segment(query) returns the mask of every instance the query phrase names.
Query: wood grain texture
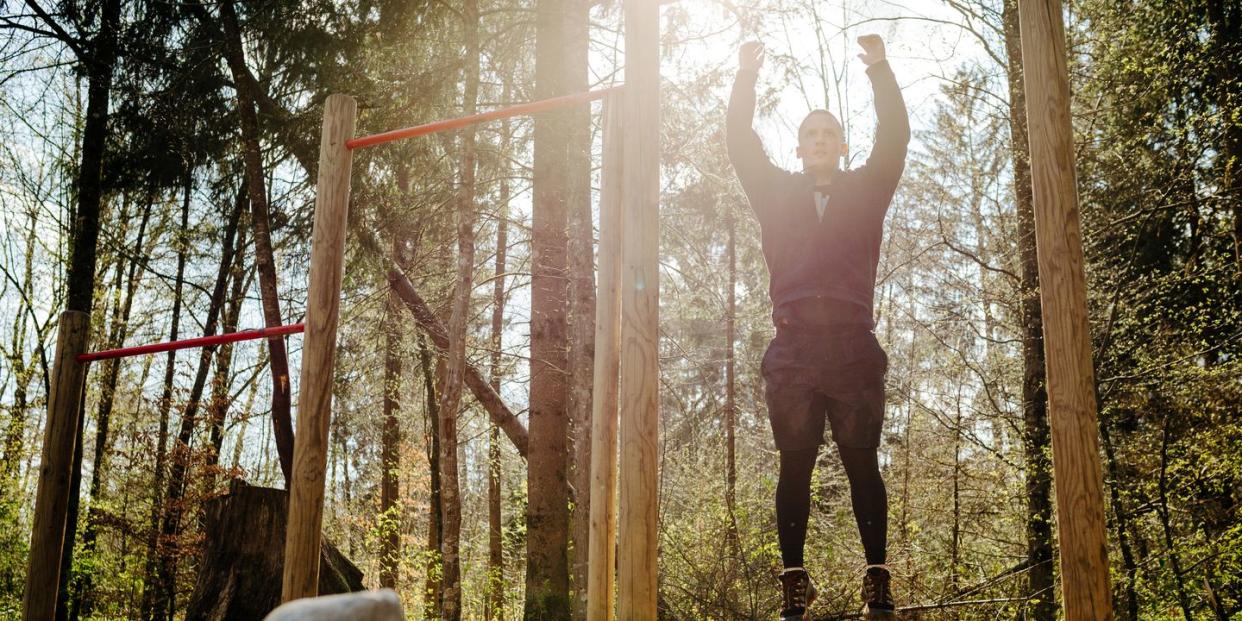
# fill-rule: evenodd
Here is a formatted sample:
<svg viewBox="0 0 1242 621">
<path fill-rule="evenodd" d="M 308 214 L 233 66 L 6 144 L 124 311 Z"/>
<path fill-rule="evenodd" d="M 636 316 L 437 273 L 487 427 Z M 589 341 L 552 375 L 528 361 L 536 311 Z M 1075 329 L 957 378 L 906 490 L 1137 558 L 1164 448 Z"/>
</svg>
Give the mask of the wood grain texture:
<svg viewBox="0 0 1242 621">
<path fill-rule="evenodd" d="M 617 95 L 605 100 L 603 146 L 601 177 L 598 265 L 592 415 L 592 427 L 589 556 L 587 587 L 587 621 L 612 621 L 615 617 L 616 519 L 618 400 L 621 336 L 621 276 L 624 227 L 621 205 L 621 145 L 620 108 Z"/>
<path fill-rule="evenodd" d="M 351 96 L 330 95 L 325 102 L 310 267 L 293 471 L 290 489 L 289 521 L 286 534 L 282 597 L 284 601 L 317 595 L 322 513 L 335 354 L 350 186 L 352 155 L 344 143 L 353 136 L 357 103 Z"/>
<path fill-rule="evenodd" d="M 78 362 L 77 357 L 86 351 L 89 339 L 90 315 L 80 311 L 63 311 L 59 318 L 58 334 L 41 459 L 23 606 L 23 618 L 29 621 L 41 621 L 54 618 L 60 574 L 79 412 L 87 368 L 86 364 Z"/>
<path fill-rule="evenodd" d="M 659 37 L 659 14 L 656 0 L 632 0 L 625 3 L 626 88 L 621 98 L 623 134 L 622 197 L 626 233 L 623 244 L 622 297 L 620 483 L 618 617 L 624 621 L 657 619 L 658 488 L 658 373 L 659 275 L 658 271 L 660 130 Z"/>
<path fill-rule="evenodd" d="M 1036 238 L 1044 334 L 1060 554 L 1063 605 L 1068 621 L 1112 619 L 1112 610 L 1104 510 L 1090 332 L 1086 312 L 1086 293 L 1080 230 L 1063 22 L 1060 0 L 1021 0 L 1019 5 L 1036 230 Z"/>
</svg>

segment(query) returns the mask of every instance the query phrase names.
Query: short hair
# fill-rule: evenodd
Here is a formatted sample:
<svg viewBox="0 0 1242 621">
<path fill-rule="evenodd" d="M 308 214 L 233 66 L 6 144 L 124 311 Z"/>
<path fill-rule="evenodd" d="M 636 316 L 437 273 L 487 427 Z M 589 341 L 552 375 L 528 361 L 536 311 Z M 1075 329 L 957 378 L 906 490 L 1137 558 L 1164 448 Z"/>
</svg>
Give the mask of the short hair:
<svg viewBox="0 0 1242 621">
<path fill-rule="evenodd" d="M 798 138 L 801 138 L 806 125 L 811 118 L 816 115 L 826 115 L 834 121 L 838 127 L 843 129 L 842 125 L 835 115 L 825 109 L 814 109 L 807 113 L 807 114 L 801 122 L 798 129 Z"/>
</svg>

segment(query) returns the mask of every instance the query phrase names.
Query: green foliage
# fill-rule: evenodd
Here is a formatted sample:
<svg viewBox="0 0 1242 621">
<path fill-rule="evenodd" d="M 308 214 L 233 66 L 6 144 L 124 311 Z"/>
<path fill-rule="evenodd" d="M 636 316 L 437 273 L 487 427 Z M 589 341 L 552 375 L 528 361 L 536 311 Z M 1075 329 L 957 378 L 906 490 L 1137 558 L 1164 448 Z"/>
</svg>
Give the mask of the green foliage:
<svg viewBox="0 0 1242 621">
<path fill-rule="evenodd" d="M 1068 15 L 1079 181 L 1108 501 L 1111 568 L 1119 618 L 1233 617 L 1242 614 L 1242 301 L 1242 32 L 1237 2 L 1075 0 Z M 988 603 L 928 612 L 924 619 L 1012 619 L 1029 598 L 1022 575 L 1027 515 L 1022 423 L 1022 322 L 1004 66 L 982 54 L 944 72 L 944 88 L 911 104 L 920 131 L 887 223 L 876 301 L 879 334 L 890 356 L 888 418 L 881 454 L 890 500 L 890 554 L 901 604 L 978 598 Z M 869 110 L 861 77 L 850 77 L 838 49 L 853 31 L 812 1 L 759 2 L 708 9 L 674 3 L 663 6 L 661 257 L 661 607 L 668 618 L 753 619 L 771 615 L 777 605 L 773 496 L 777 468 L 757 368 L 772 331 L 759 234 L 724 152 L 723 117 L 733 60 L 696 46 L 746 35 L 814 39 L 814 55 L 780 55 L 775 41 L 760 100 L 760 124 L 780 121 L 790 97 L 838 110 L 853 139 Z M 98 287 L 121 262 L 137 259 L 142 280 L 130 332 L 135 342 L 161 340 L 168 332 L 177 247 L 189 249 L 180 336 L 197 336 L 211 289 L 222 217 L 231 211 L 241 182 L 235 87 L 221 56 L 216 4 L 128 2 L 112 93 Z M 401 499 L 387 513 L 379 513 L 379 396 L 383 394 L 381 331 L 387 261 L 352 242 L 362 229 L 391 244 L 424 298 L 441 311 L 453 289 L 456 138 L 442 135 L 355 153 L 325 530 L 376 583 L 383 534 L 400 536 L 399 586 L 408 610 L 421 610 L 425 588 L 440 576 L 439 551 L 426 549 L 430 493 L 426 385 L 435 373 L 407 338 L 401 387 Z M 462 22 L 452 3 L 263 0 L 238 4 L 247 63 L 266 98 L 258 110 L 287 319 L 301 317 L 311 224 L 313 170 L 323 97 L 349 92 L 360 100 L 359 135 L 460 114 Z M 4 233 L 0 385 L 8 476 L 0 477 L 0 617 L 14 616 L 23 587 L 41 416 L 40 354 L 50 349 L 82 122 L 78 67 L 57 64 L 73 54 L 50 37 L 4 26 L 14 36 L 0 80 L 0 212 Z M 98 547 L 74 558 L 73 577 L 92 577 L 95 618 L 138 617 L 148 559 L 158 431 L 160 360 L 122 367 L 106 479 L 91 504 L 100 521 Z M 502 179 L 510 181 L 508 302 L 501 393 L 516 412 L 526 406 L 531 125 L 517 120 L 479 127 L 479 264 L 468 356 L 484 366 L 492 256 Z M 502 579 L 510 618 L 524 605 L 525 464 L 507 445 L 503 457 L 503 576 L 486 572 L 486 417 L 468 408 L 460 414 L 463 518 L 463 589 L 467 618 L 481 618 L 483 584 Z M 861 555 L 844 475 L 830 448 L 816 470 L 807 560 L 827 611 L 855 610 Z M 279 484 L 267 415 L 264 353 L 237 347 L 221 463 L 232 457 L 252 482 Z M 481 108 L 532 99 L 533 2 L 485 5 Z M 192 466 L 183 537 L 165 544 L 181 553 L 178 606 L 193 586 L 200 503 L 221 487 L 202 460 L 208 434 L 201 432 L 176 456 Z M 591 79 L 606 82 L 625 64 L 614 40 L 622 24 L 614 2 L 593 10 Z M 736 503 L 725 505 L 725 358 L 736 358 Z M 150 256 L 129 257 L 122 204 L 154 206 Z M 972 34 L 998 51 L 1000 2 L 976 0 Z M 174 369 L 170 422 L 176 428 L 198 357 L 183 354 Z M 94 3 L 56 2 L 63 24 L 95 28 Z M 260 323 L 249 265 L 243 265 L 241 328 Z M 101 383 L 95 373 L 87 390 L 87 438 L 93 442 Z M 736 231 L 736 308 L 729 308 L 727 238 Z M 109 296 L 97 295 L 96 328 L 107 331 Z M 570 600 L 552 593 L 539 605 L 560 616 Z M 187 181 L 192 222 L 178 230 Z M 910 89 L 931 78 L 898 72 Z M 722 326 L 732 313 L 737 334 L 728 342 Z"/>
<path fill-rule="evenodd" d="M 29 528 L 22 516 L 22 509 L 28 502 L 22 497 L 18 478 L 0 481 L 0 616 L 6 617 L 20 614 L 22 594 L 27 570 L 27 559 L 29 544 Z"/>
<path fill-rule="evenodd" d="M 1242 583 L 1239 579 L 1237 525 L 1242 517 L 1238 455 L 1242 453 L 1242 428 L 1236 418 L 1242 362 L 1242 263 L 1238 255 L 1239 197 L 1233 161 L 1238 152 L 1236 108 L 1242 94 L 1233 70 L 1239 57 L 1239 9 L 1226 3 L 1150 1 L 1127 7 L 1104 2 L 1079 2 L 1084 46 L 1093 51 L 1080 70 L 1078 103 L 1086 116 L 1079 125 L 1086 148 L 1080 166 L 1095 333 L 1101 414 L 1115 458 L 1108 484 L 1118 490 L 1118 504 L 1110 507 L 1115 545 L 1123 526 L 1134 566 L 1116 568 L 1123 555 L 1114 554 L 1118 610 L 1130 611 L 1126 585 L 1134 585 L 1138 617 L 1151 619 L 1177 609 L 1178 614 L 1235 614 L 1242 609 Z M 1097 102 L 1089 112 L 1083 107 L 1088 100 Z"/>
</svg>

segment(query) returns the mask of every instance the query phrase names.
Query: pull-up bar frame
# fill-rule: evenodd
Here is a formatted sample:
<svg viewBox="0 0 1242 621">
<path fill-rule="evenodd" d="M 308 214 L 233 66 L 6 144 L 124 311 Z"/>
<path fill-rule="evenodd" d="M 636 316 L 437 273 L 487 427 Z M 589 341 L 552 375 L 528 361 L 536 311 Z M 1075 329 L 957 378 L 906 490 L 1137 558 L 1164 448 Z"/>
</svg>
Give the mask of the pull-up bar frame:
<svg viewBox="0 0 1242 621">
<path fill-rule="evenodd" d="M 616 432 L 610 408 L 620 409 L 622 443 L 618 610 L 612 610 L 610 554 L 601 555 L 608 566 L 590 578 L 591 620 L 656 618 L 656 483 L 658 403 L 658 235 L 659 98 L 658 13 L 655 0 L 626 1 L 627 93 L 619 99 L 623 109 L 609 126 L 622 128 L 617 169 L 604 171 L 606 185 L 621 194 L 607 197 L 609 224 L 626 232 L 624 244 L 608 243 L 607 286 L 614 287 L 598 311 L 617 332 L 601 334 L 611 357 L 607 367 L 620 369 L 621 390 L 596 406 L 594 426 Z M 1020 0 L 1032 167 L 1047 358 L 1065 609 L 1070 621 L 1111 618 L 1100 468 L 1095 433 L 1095 411 L 1076 194 L 1060 0 Z M 602 98 L 620 87 L 612 87 L 354 139 L 356 100 L 346 95 L 330 95 L 324 105 L 297 427 L 284 561 L 283 600 L 317 595 L 325 464 L 353 150 L 521 114 L 530 114 Z M 78 409 L 85 376 L 85 352 L 89 337 L 89 313 L 65 310 L 61 315 L 36 502 L 23 615 L 28 620 L 52 618 L 57 594 Z M 592 516 L 592 550 L 609 547 L 612 515 Z M 596 455 L 593 480 L 608 485 L 615 462 L 610 455 Z M 607 488 L 591 503 L 606 513 L 615 511 Z M 244 338 L 275 336 L 251 330 Z"/>
<path fill-rule="evenodd" d="M 561 96 L 513 106 L 468 116 L 438 121 L 402 129 L 347 140 L 345 144 L 348 149 L 353 150 L 454 129 L 489 121 L 523 115 L 527 115 L 600 99 L 621 90 L 620 85 L 569 95 Z"/>
<path fill-rule="evenodd" d="M 621 85 L 543 100 L 474 115 L 430 123 L 358 138 L 353 137 L 357 105 L 349 95 L 333 94 L 325 102 L 317 186 L 298 411 L 282 581 L 282 597 L 284 601 L 317 595 L 328 433 L 331 414 L 332 382 L 353 150 L 519 115 L 533 114 L 605 98 L 621 91 Z M 654 576 L 654 536 L 642 549 L 652 551 L 650 574 Z M 658 148 L 653 152 L 642 151 L 658 167 Z M 650 479 L 654 480 L 655 453 L 646 462 L 652 467 Z M 643 341 L 654 343 L 654 336 Z"/>
<path fill-rule="evenodd" d="M 130 347 L 120 348 L 78 355 L 77 362 L 82 363 L 191 348 L 211 346 L 222 344 L 301 333 L 304 331 L 304 324 L 297 323 L 269 328 L 253 329 L 217 335 Z"/>
<path fill-rule="evenodd" d="M 283 583 L 283 600 L 317 595 L 321 522 L 331 390 L 353 150 L 499 119 L 536 113 L 601 99 L 621 91 L 620 85 L 357 138 L 353 138 L 357 102 L 347 95 L 330 95 L 325 102 L 320 153 L 306 318 L 303 323 L 88 353 L 90 315 L 81 311 L 62 311 L 44 437 L 23 605 L 23 619 L 40 620 L 51 617 L 62 577 L 59 572 L 64 540 L 78 412 L 89 362 L 305 332 L 293 474 L 291 484 Z"/>
</svg>

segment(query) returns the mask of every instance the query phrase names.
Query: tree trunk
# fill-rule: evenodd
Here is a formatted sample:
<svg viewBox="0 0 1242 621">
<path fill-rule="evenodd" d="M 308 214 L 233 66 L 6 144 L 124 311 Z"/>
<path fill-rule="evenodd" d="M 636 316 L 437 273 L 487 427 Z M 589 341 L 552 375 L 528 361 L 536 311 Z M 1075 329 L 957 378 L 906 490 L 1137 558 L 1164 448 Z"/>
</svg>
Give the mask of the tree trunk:
<svg viewBox="0 0 1242 621">
<path fill-rule="evenodd" d="M 79 59 L 85 66 L 88 78 L 86 111 L 82 133 L 81 156 L 76 185 L 77 200 L 72 226 L 71 256 L 67 280 L 67 309 L 90 313 L 92 309 L 95 282 L 96 252 L 102 196 L 102 166 L 108 131 L 110 93 L 113 71 L 118 52 L 116 38 L 119 27 L 121 0 L 108 0 L 101 6 L 100 25 L 90 47 L 91 51 L 88 57 Z"/>
<path fill-rule="evenodd" d="M 238 20 L 232 0 L 225 0 L 219 4 L 221 20 L 225 36 L 225 58 L 234 80 L 244 153 L 246 186 L 249 195 L 255 248 L 255 254 L 265 326 L 271 328 L 282 325 L 283 320 L 279 302 L 278 283 L 270 232 L 269 211 L 265 185 L 257 115 L 255 109 L 255 98 L 259 95 L 251 91 L 253 84 L 248 80 Z M 291 393 L 287 356 L 284 338 L 277 336 L 268 339 L 269 363 L 273 385 L 271 400 L 273 430 L 282 471 L 287 486 L 291 475 L 294 437 L 290 415 Z"/>
<path fill-rule="evenodd" d="M 157 575 L 159 560 L 162 556 L 158 534 L 162 503 L 161 491 L 164 485 L 168 432 L 168 419 L 172 401 L 176 362 L 176 350 L 170 350 L 167 355 L 162 392 L 159 402 L 159 421 L 151 508 L 149 518 L 147 543 L 148 549 L 144 572 L 141 617 L 149 621 L 157 617 Z M 178 340 L 185 267 L 187 262 L 190 201 L 193 188 L 193 165 L 187 167 L 184 179 L 184 187 L 180 227 L 177 232 L 176 243 L 178 256 L 169 337 L 169 341 Z"/>
<path fill-rule="evenodd" d="M 1242 9 L 1234 2 L 1206 2 L 1206 12 L 1212 33 L 1211 39 L 1215 59 L 1213 64 L 1218 110 L 1237 110 L 1242 103 L 1242 85 L 1236 77 L 1236 59 L 1242 51 Z M 1235 117 L 1224 119 L 1219 153 L 1217 159 L 1220 172 L 1220 196 L 1233 196 L 1232 204 L 1234 253 L 1237 266 L 1242 270 L 1242 201 L 1237 198 L 1242 192 L 1242 122 Z"/>
<path fill-rule="evenodd" d="M 109 429 L 120 368 L 120 359 L 107 360 L 97 416 L 97 428 L 93 460 L 93 470 L 89 493 L 90 503 L 83 531 L 83 552 L 89 556 L 96 549 L 97 529 L 97 505 L 102 497 L 102 486 L 107 473 L 107 455 L 109 443 Z M 146 230 L 152 211 L 153 201 L 148 200 L 144 208 L 124 283 L 124 299 L 119 298 L 122 289 L 121 272 L 125 262 L 119 256 L 117 261 L 115 297 L 108 340 L 108 347 L 114 348 L 123 346 L 128 335 L 130 312 L 139 281 L 138 267 L 141 257 L 146 256 L 144 245 Z M 74 586 L 74 603 L 69 619 L 77 620 L 79 616 L 90 617 L 93 609 L 93 575 L 89 572 L 83 575 L 79 583 Z M 122 223 L 122 240 L 127 227 Z M 74 476 L 81 477 L 80 469 Z"/>
<path fill-rule="evenodd" d="M 238 441 L 234 443 L 231 465 L 231 469 L 235 471 L 239 469 L 244 447 L 244 440 L 247 436 L 246 430 L 248 426 L 248 422 L 253 415 L 258 386 L 257 378 L 252 377 L 248 384 L 247 391 L 247 395 L 241 412 L 239 428 L 237 432 Z"/>
<path fill-rule="evenodd" d="M 563 110 L 535 115 L 534 128 L 532 266 L 530 340 L 530 423 L 531 449 L 528 455 L 527 556 L 525 603 L 525 618 L 557 621 L 570 618 L 568 551 L 568 479 L 567 344 L 566 211 L 567 137 Z M 542 99 L 566 94 L 565 21 L 565 0 L 538 0 L 536 7 L 536 99 Z"/>
<path fill-rule="evenodd" d="M 1126 575 L 1125 588 L 1126 601 L 1125 612 L 1127 621 L 1138 621 L 1138 598 L 1136 588 L 1138 566 L 1135 560 L 1133 550 L 1129 541 L 1129 526 L 1126 507 L 1120 495 L 1119 471 L 1107 418 L 1102 416 L 1100 422 L 1100 437 L 1105 456 L 1108 477 L 1107 482 L 1110 495 L 1110 504 L 1113 515 L 1112 520 L 1122 557 L 1123 569 Z"/>
<path fill-rule="evenodd" d="M 191 460 L 190 444 L 196 423 L 199 404 L 205 385 L 215 346 L 201 348 L 195 380 L 183 413 L 180 427 L 172 452 L 172 459 L 160 528 L 160 540 L 161 555 L 158 580 L 157 618 L 173 618 L 175 610 L 175 586 L 177 561 L 180 556 L 177 539 L 180 533 L 181 517 L 184 513 L 183 499 L 187 483 L 187 475 Z M 204 337 L 216 334 L 219 313 L 223 305 L 228 276 L 234 253 L 234 243 L 241 212 L 246 203 L 245 190 L 239 190 L 235 206 L 224 231 L 220 263 L 204 326 Z"/>
<path fill-rule="evenodd" d="M 1023 445 L 1027 510 L 1026 524 L 1028 593 L 1031 597 L 1030 617 L 1034 621 L 1055 621 L 1057 608 L 1054 587 L 1052 516 L 1052 484 L 1050 434 L 1048 418 L 1043 334 L 1031 177 L 1018 8 L 1015 0 L 1005 0 L 1002 15 L 1008 64 L 1009 108 L 1013 173 L 1018 227 L 1018 252 L 1021 268 L 1021 312 L 1023 331 Z"/>
<path fill-rule="evenodd" d="M 55 621 L 69 621 L 72 612 L 71 599 L 76 581 L 71 572 L 77 550 L 77 530 L 80 519 L 82 499 L 82 468 L 84 456 L 86 400 L 90 388 L 83 378 L 79 408 L 70 476 L 70 491 L 66 508 L 66 528 L 62 550 L 56 609 L 54 615 Z M 98 310 L 102 316 L 107 312 L 109 305 L 104 293 L 106 286 L 103 278 L 95 282 L 96 291 L 91 295 L 94 300 L 104 299 Z M 117 271 L 113 281 L 119 288 L 124 262 L 120 252 L 115 255 Z M 122 220 L 128 220 L 127 201 L 123 196 L 119 201 L 123 207 L 118 217 Z M 91 336 L 90 342 L 104 341 L 107 337 Z M 87 328 L 92 332 L 102 331 L 104 326 Z M 122 227 L 121 234 L 122 240 L 127 233 L 129 227 Z M 100 217 L 107 217 L 106 213 Z"/>
<path fill-rule="evenodd" d="M 1170 561 L 1170 567 L 1178 603 L 1185 620 L 1189 621 L 1193 619 L 1189 597 L 1186 590 L 1180 555 L 1177 551 L 1176 544 L 1176 538 L 1173 533 L 1169 515 L 1169 511 L 1167 491 L 1168 487 L 1168 478 L 1167 473 L 1170 435 L 1169 430 L 1169 413 L 1165 410 L 1161 440 L 1160 455 L 1160 467 L 1158 483 L 1159 500 L 1157 510 L 1167 555 Z"/>
<path fill-rule="evenodd" d="M 959 573 L 961 565 L 961 553 L 960 549 L 962 520 L 960 490 L 961 466 L 962 418 L 961 388 L 959 387 L 957 396 L 956 411 L 953 432 L 953 440 L 954 456 L 952 478 L 952 508 L 951 541 L 949 565 L 949 585 L 951 594 L 960 592 Z"/>
<path fill-rule="evenodd" d="M 110 93 L 118 48 L 116 39 L 120 21 L 121 0 L 106 0 L 100 8 L 99 26 L 84 58 L 79 58 L 87 74 L 87 98 L 76 187 L 77 200 L 72 214 L 70 260 L 66 277 L 66 310 L 91 313 L 94 299 L 99 219 L 102 200 L 102 166 L 108 135 Z M 55 614 L 58 621 L 67 617 L 67 587 L 77 527 L 78 498 L 80 490 L 80 477 L 71 477 L 64 536 L 62 540 L 60 586 Z M 80 472 L 83 422 L 78 419 L 73 472 Z"/>
<path fill-rule="evenodd" d="M 725 351 L 726 369 L 725 421 L 726 441 L 726 484 L 725 499 L 730 521 L 728 534 L 731 546 L 735 548 L 739 545 L 735 509 L 736 487 L 736 429 L 735 369 L 736 291 L 736 223 L 733 208 L 730 204 L 728 218 L 728 237 L 727 246 L 728 268 L 726 322 L 726 347 Z"/>
<path fill-rule="evenodd" d="M 461 131 L 457 217 L 457 234 L 458 250 L 455 288 L 449 325 L 449 344 L 444 385 L 441 395 L 440 442 L 442 541 L 442 618 L 446 621 L 459 621 L 461 617 L 461 573 L 460 560 L 461 500 L 458 476 L 458 435 L 457 428 L 466 363 L 466 345 L 471 306 L 475 249 L 474 227 L 476 222 L 475 195 L 476 154 L 475 149 L 475 128 L 472 124 Z M 479 52 L 479 18 L 476 0 L 466 0 L 462 6 L 466 58 L 463 69 L 464 87 L 464 116 L 474 115 L 477 105 L 480 66 Z"/>
<path fill-rule="evenodd" d="M 499 188 L 493 302 L 490 342 L 490 383 L 494 392 L 500 393 L 505 299 L 505 277 L 508 237 L 507 238 L 510 193 L 509 174 L 510 123 L 506 119 L 502 125 L 500 155 L 498 159 Z M 503 620 L 504 570 L 501 503 L 502 490 L 499 428 L 494 423 L 489 430 L 488 455 L 488 568 L 484 599 L 484 611 L 485 621 Z M 510 95 L 509 82 L 505 81 L 501 100 L 508 101 Z"/>
<path fill-rule="evenodd" d="M 418 339 L 419 353 L 426 394 L 427 418 L 426 443 L 428 456 L 430 485 L 428 520 L 428 538 L 427 549 L 429 553 L 424 590 L 424 619 L 440 619 L 441 604 L 438 555 L 441 548 L 441 472 L 440 468 L 439 411 L 437 395 L 437 376 L 441 376 L 443 368 L 442 358 L 433 359 L 424 337 L 420 334 Z"/>
<path fill-rule="evenodd" d="M 398 321 L 400 301 L 393 287 L 389 285 L 384 320 L 385 346 L 385 371 L 383 405 L 383 426 L 381 440 L 381 496 L 380 529 L 381 534 L 380 583 L 383 587 L 396 589 L 399 569 L 401 512 L 398 504 L 399 494 L 400 450 L 399 401 L 401 378 L 401 337 Z"/>
<path fill-rule="evenodd" d="M 230 403 L 231 366 L 234 343 L 223 343 L 216 352 L 215 373 L 212 379 L 212 389 L 207 416 L 211 449 L 205 457 L 209 469 L 204 484 L 209 491 L 214 487 L 218 472 L 216 472 L 223 440 L 223 428 Z M 237 248 L 231 270 L 232 285 L 222 322 L 224 332 L 232 332 L 237 330 L 241 307 L 249 284 L 246 272 L 245 259 L 246 240 L 245 235 L 245 227 L 239 224 Z"/>
<path fill-rule="evenodd" d="M 587 614 L 587 575 L 589 560 L 590 493 L 592 385 L 594 377 L 595 297 L 594 261 L 594 237 L 591 196 L 591 111 L 589 106 L 574 106 L 561 112 L 567 119 L 566 205 L 568 225 L 567 255 L 570 296 L 569 301 L 569 372 L 568 405 L 572 444 L 572 471 L 573 511 L 571 517 L 572 551 L 572 616 L 577 621 L 585 621 Z M 565 26 L 567 69 L 566 91 L 576 93 L 588 90 L 589 4 L 587 0 L 566 0 Z"/>
</svg>

